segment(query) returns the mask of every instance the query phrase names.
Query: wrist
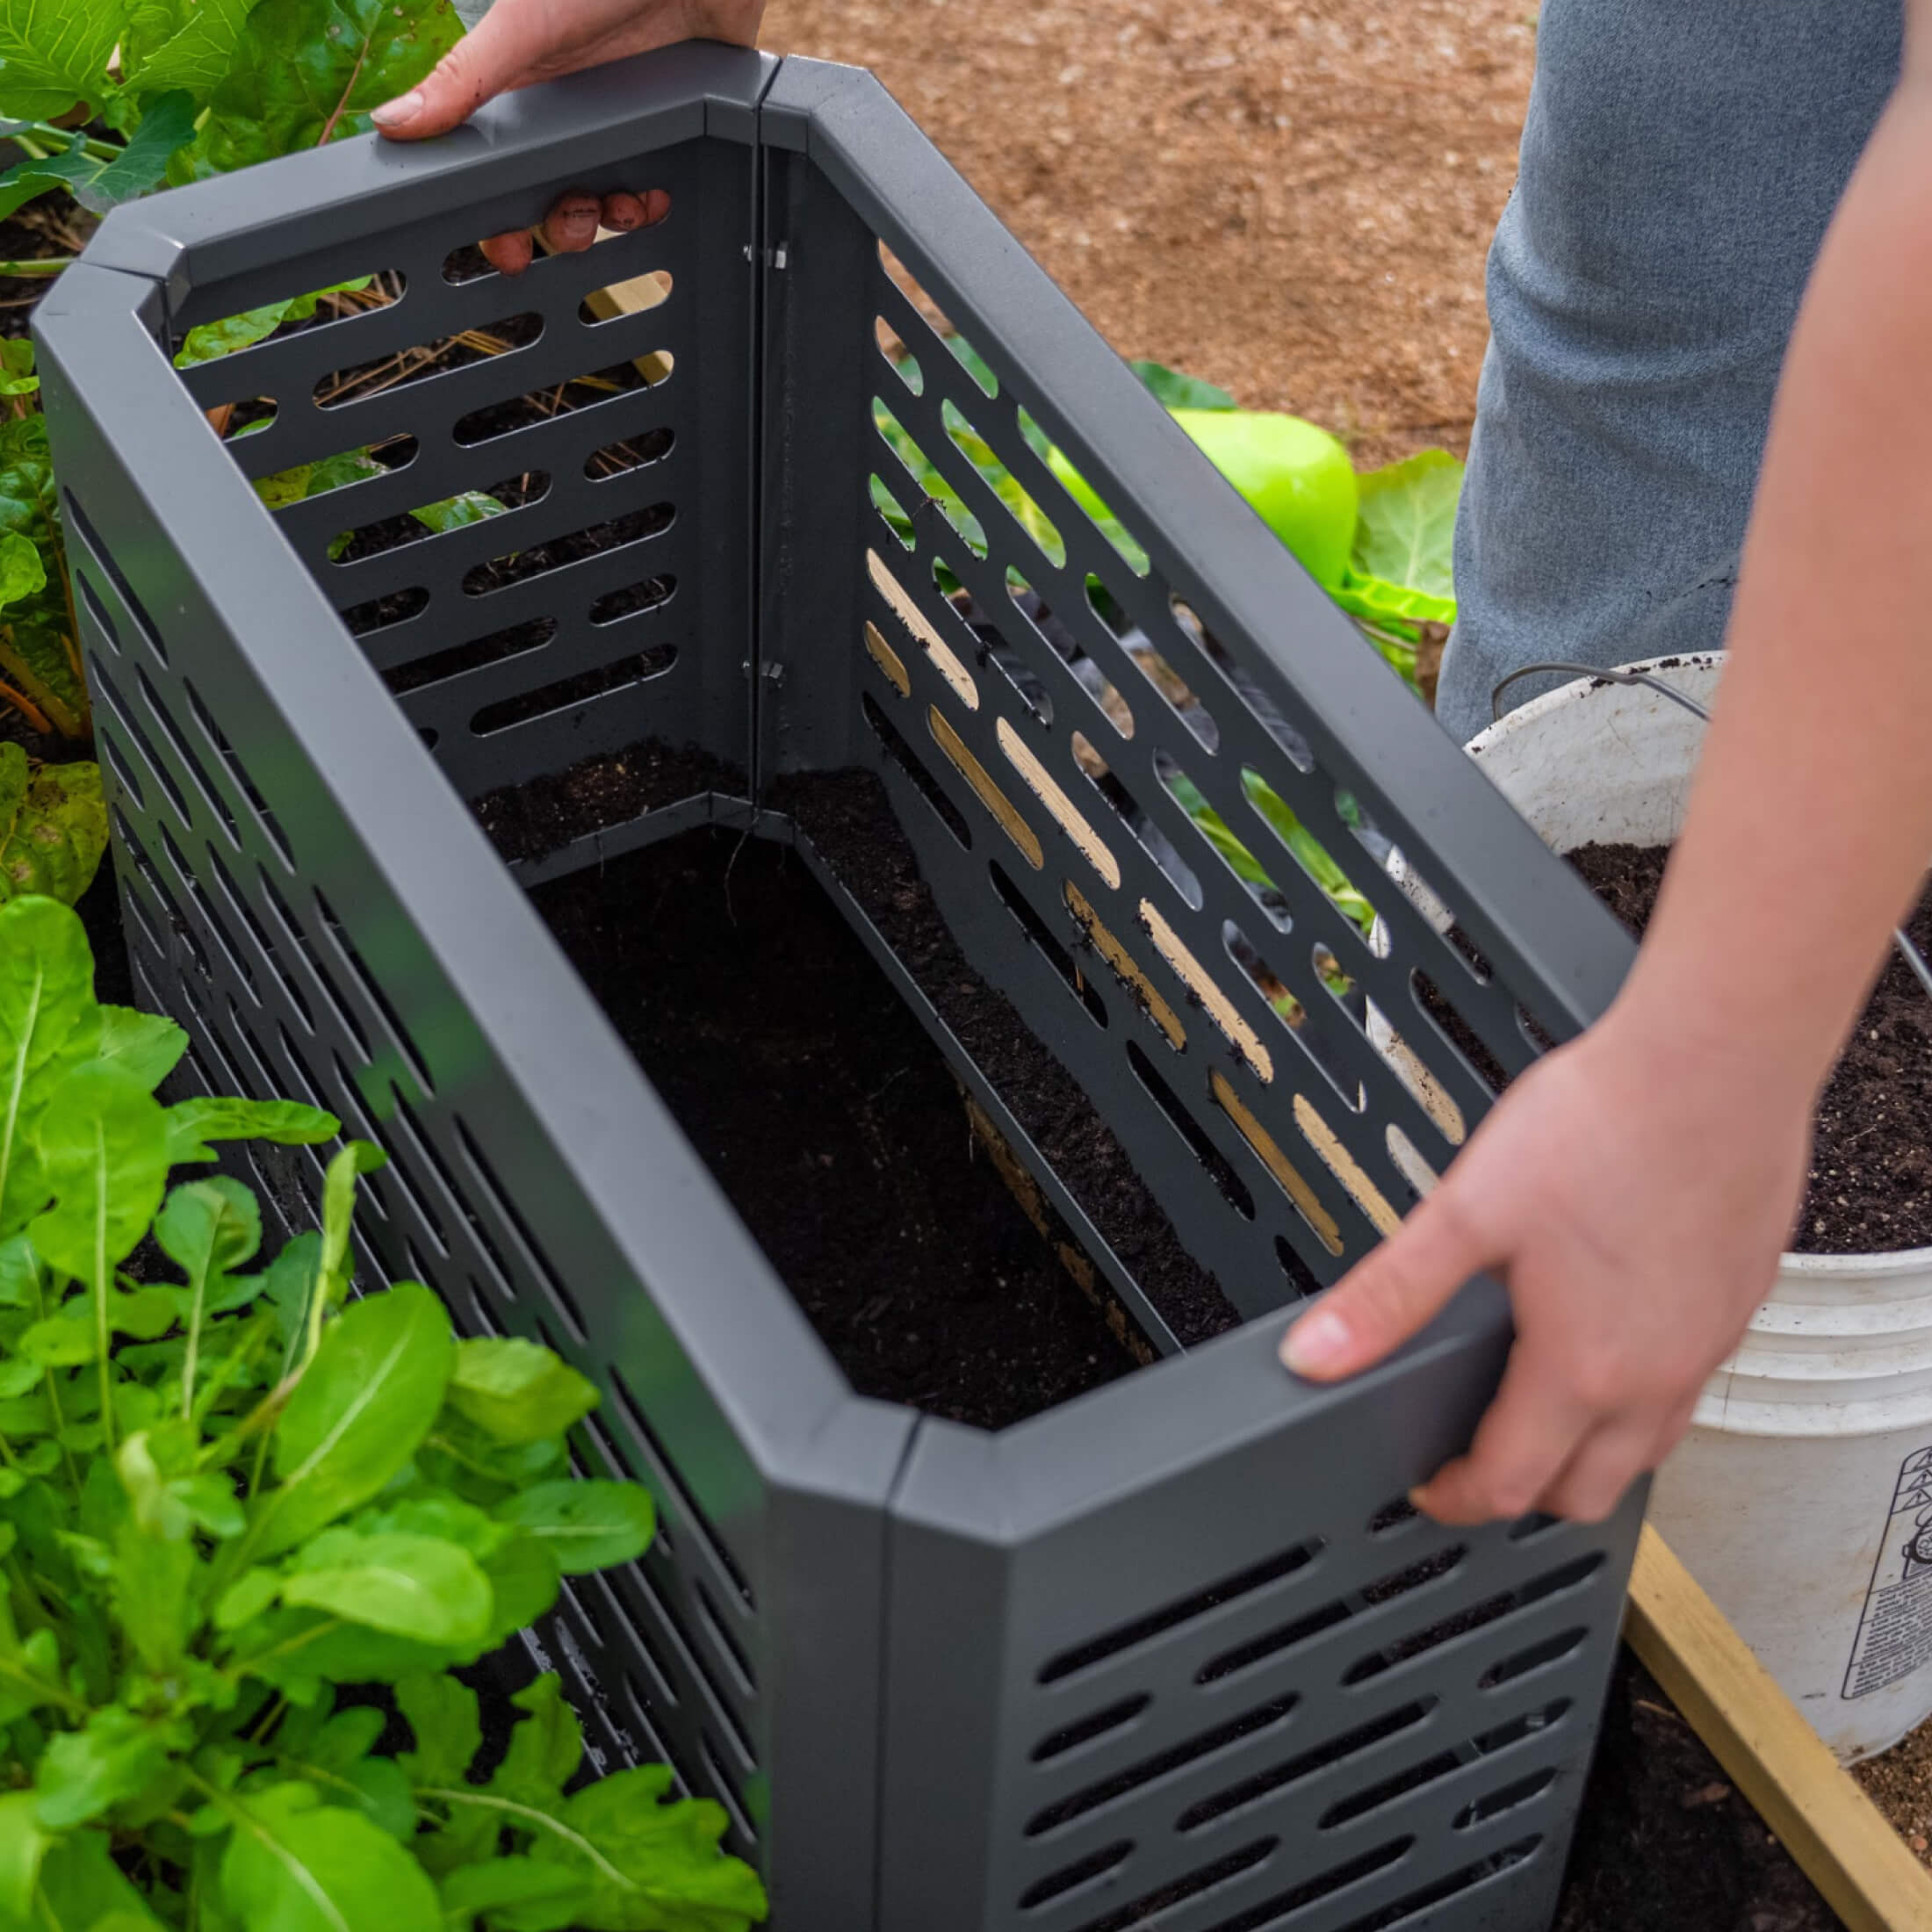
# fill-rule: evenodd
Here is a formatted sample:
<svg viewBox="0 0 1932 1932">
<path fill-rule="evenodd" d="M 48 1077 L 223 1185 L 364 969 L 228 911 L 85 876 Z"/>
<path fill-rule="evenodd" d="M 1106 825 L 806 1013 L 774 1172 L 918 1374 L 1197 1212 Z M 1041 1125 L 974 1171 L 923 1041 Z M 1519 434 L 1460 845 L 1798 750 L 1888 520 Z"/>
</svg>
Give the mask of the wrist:
<svg viewBox="0 0 1932 1932">
<path fill-rule="evenodd" d="M 1798 1011 L 1760 1011 L 1717 974 L 1673 972 L 1668 961 L 1650 962 L 1641 955 L 1624 989 L 1604 1018 L 1585 1037 L 1594 1054 L 1626 1080 L 1680 1093 L 1709 1095 L 1716 1108 L 1733 1117 L 1761 1114 L 1777 1120 L 1809 1113 L 1839 1045 L 1835 1033 L 1800 1024 Z"/>
</svg>

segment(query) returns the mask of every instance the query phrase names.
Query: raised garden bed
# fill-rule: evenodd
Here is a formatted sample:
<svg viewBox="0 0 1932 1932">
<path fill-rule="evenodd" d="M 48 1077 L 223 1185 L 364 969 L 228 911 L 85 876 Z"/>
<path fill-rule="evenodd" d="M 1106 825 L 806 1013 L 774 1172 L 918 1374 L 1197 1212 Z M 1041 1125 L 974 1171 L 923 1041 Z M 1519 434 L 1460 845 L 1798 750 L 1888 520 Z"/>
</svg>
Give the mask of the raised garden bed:
<svg viewBox="0 0 1932 1932">
<path fill-rule="evenodd" d="M 1507 1069 L 1582 1023 L 1610 997 L 1628 947 L 864 76 L 698 47 L 502 104 L 476 135 L 404 154 L 349 144 L 118 214 L 43 309 L 41 333 L 139 994 L 188 1024 L 204 1084 L 324 1099 L 388 1149 L 367 1264 L 435 1282 L 464 1326 L 546 1336 L 606 1393 L 583 1456 L 650 1483 L 666 1530 L 642 1566 L 580 1588 L 544 1642 L 574 1682 L 603 1753 L 663 1759 L 732 1811 L 732 1844 L 767 1867 L 781 1924 L 1332 1931 L 1546 1923 L 1594 1734 L 1640 1498 L 1600 1531 L 1534 1523 L 1456 1534 L 1417 1520 L 1399 1499 L 1471 1426 L 1507 1345 L 1503 1296 L 1484 1282 L 1401 1359 L 1341 1390 L 1299 1388 L 1275 1364 L 1281 1305 L 1366 1251 L 1486 1104 L 1482 1083 L 1416 1003 L 1422 976 Z M 867 1201 L 853 1189 L 826 1256 L 783 1252 L 755 1175 L 825 1128 L 813 1154 L 930 1168 L 919 1279 L 931 1287 L 949 1233 L 983 1301 L 1006 1274 L 1053 1324 L 1054 1370 L 997 1336 L 970 1399 L 1071 1398 L 982 1429 L 844 1264 Z M 654 1013 L 632 947 L 662 984 L 700 994 L 738 845 L 746 908 L 848 985 L 789 1033 L 851 1013 L 852 937 L 912 1023 L 871 1045 L 923 1098 L 900 1109 L 811 1073 L 797 1083 L 840 1121 L 764 1121 L 744 1095 L 788 1029 L 687 1039 L 724 1000 Z M 559 188 L 663 187 L 671 220 L 501 284 L 462 275 L 472 237 L 533 220 Z M 196 323 L 378 270 L 403 280 L 399 299 L 177 376 L 168 351 Z M 328 386 L 344 370 L 518 314 L 521 346 L 350 402 Z M 270 513 L 249 482 L 406 434 L 414 459 Z M 972 510 L 904 502 L 894 534 L 879 396 Z M 1140 576 L 1056 484 L 1027 424 L 1067 451 L 1151 560 Z M 1490 965 L 1480 977 L 1380 865 L 1364 821 L 1402 847 Z M 1373 943 L 1254 802 L 1249 775 L 1374 902 Z M 417 507 L 518 478 L 515 508 L 402 543 L 367 536 Z M 1255 890 L 1172 795 L 1178 772 L 1270 862 Z M 1131 734 L 1017 602 L 1014 580 L 1053 609 L 1132 717 Z M 670 278 L 660 306 L 600 324 L 590 296 L 645 272 Z M 948 580 L 991 612 L 1031 692 L 961 624 Z M 568 407 L 479 416 L 640 362 Z M 300 1157 L 260 1177 L 302 1219 L 315 1177 Z M 1048 523 L 1016 521 L 955 418 Z M 974 342 L 990 390 L 923 319 L 934 304 Z M 600 758 L 594 828 L 570 816 L 571 770 Z M 1130 616 L 1192 704 L 1124 645 L 1109 610 Z M 934 1146 L 951 1079 L 981 1117 Z M 1082 1163 L 1109 1134 L 1146 1200 L 1121 1199 L 1121 1163 Z M 643 934 L 667 880 L 686 921 Z M 218 446 L 205 411 L 266 425 Z M 742 940 L 753 986 L 784 940 Z M 739 1099 L 705 1118 L 734 1055 Z"/>
</svg>

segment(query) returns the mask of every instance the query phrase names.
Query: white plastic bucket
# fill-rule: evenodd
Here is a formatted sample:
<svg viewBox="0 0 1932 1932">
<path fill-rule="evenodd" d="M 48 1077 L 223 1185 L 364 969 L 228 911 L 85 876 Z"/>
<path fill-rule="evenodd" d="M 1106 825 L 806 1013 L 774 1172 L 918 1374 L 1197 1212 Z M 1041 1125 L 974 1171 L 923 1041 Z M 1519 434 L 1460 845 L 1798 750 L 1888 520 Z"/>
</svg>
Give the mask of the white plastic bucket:
<svg viewBox="0 0 1932 1932">
<path fill-rule="evenodd" d="M 1691 1431 L 1658 1474 L 1650 1510 L 1661 1532 L 1831 1748 L 1847 1763 L 1881 1751 L 1932 1715 L 1932 1248 L 1891 1254 L 1784 1257 L 1772 1295 L 1700 1399 Z M 1664 843 L 1679 831 L 1704 725 L 1695 716 L 1647 688 L 1579 681 L 1524 705 L 1471 742 L 1470 754 L 1555 851 L 1594 842 Z M 1710 704 L 1725 660 L 1716 653 L 1640 663 L 1700 703 Z"/>
</svg>

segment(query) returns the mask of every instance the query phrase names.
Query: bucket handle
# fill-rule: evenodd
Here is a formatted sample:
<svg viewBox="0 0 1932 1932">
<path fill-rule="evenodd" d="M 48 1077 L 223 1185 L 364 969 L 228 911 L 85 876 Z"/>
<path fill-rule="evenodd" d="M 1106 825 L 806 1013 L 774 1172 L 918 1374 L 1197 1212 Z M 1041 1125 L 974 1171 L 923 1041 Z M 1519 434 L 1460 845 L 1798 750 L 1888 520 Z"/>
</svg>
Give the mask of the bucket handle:
<svg viewBox="0 0 1932 1932">
<path fill-rule="evenodd" d="M 1708 724 L 1711 715 L 1705 707 L 1652 673 L 1646 671 L 1604 668 L 1554 660 L 1523 666 L 1498 681 L 1492 688 L 1492 719 L 1501 719 L 1503 693 L 1514 682 L 1534 674 L 1557 673 L 1591 678 L 1627 686 L 1644 686 L 1669 699 Z M 1901 927 L 1893 928 L 1893 944 L 1928 996 L 1932 998 L 1932 968 Z"/>
</svg>

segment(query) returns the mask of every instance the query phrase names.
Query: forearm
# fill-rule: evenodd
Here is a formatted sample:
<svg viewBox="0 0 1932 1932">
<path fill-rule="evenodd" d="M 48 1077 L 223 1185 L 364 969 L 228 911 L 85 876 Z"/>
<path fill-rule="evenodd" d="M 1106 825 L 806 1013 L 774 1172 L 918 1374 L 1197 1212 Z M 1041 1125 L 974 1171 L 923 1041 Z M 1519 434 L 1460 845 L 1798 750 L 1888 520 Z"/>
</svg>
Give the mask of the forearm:
<svg viewBox="0 0 1932 1932">
<path fill-rule="evenodd" d="M 1932 855 L 1932 652 L 1923 633 L 1932 606 L 1932 83 L 1922 44 L 1833 222 L 1790 346 L 1742 564 L 1728 638 L 1733 652 L 1681 838 L 1648 937 L 1618 1008 L 1617 1022 L 1633 1040 L 1656 1040 L 1689 1071 L 1701 1064 L 1776 1107 L 1799 1104 L 1816 1088 L 1856 1012 L 1889 934 Z"/>
</svg>

